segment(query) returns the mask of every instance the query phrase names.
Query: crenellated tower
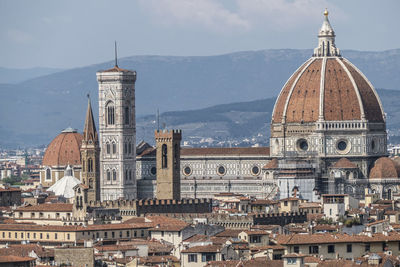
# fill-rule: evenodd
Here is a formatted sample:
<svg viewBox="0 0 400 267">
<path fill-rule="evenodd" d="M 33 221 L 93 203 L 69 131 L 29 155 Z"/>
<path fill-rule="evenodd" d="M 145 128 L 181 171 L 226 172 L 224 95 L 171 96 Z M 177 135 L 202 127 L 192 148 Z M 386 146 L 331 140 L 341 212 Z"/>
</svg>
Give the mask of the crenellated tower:
<svg viewBox="0 0 400 267">
<path fill-rule="evenodd" d="M 88 201 L 100 200 L 100 149 L 98 135 L 95 124 L 92 110 L 91 105 L 90 98 L 88 98 L 88 104 L 84 128 L 81 149 L 82 173 L 82 183 L 88 187 Z"/>
<path fill-rule="evenodd" d="M 157 182 L 156 199 L 171 199 L 180 200 L 180 143 L 182 138 L 182 134 L 181 130 L 155 130 L 156 150 L 157 178 Z"/>
</svg>

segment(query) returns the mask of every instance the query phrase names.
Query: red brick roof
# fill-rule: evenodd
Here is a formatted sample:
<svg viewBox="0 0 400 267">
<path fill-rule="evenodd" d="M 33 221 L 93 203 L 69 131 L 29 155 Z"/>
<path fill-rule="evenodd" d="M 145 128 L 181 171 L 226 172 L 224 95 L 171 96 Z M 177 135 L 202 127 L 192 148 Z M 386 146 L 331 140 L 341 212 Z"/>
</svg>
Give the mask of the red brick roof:
<svg viewBox="0 0 400 267">
<path fill-rule="evenodd" d="M 220 252 L 221 248 L 221 246 L 219 245 L 208 245 L 204 246 L 195 246 L 182 250 L 181 253 L 196 253 L 213 252 Z"/>
<path fill-rule="evenodd" d="M 180 231 L 187 227 L 188 225 L 187 223 L 181 220 L 164 216 L 146 216 L 146 221 L 150 221 L 152 226 L 153 226 L 152 231 L 170 231 L 174 232 L 176 231 Z"/>
<path fill-rule="evenodd" d="M 53 257 L 54 255 L 54 250 L 52 249 L 47 249 L 37 244 L 19 244 L 17 245 L 11 245 L 10 244 L 8 248 L 0 248 L 0 256 L 5 256 L 9 255 L 18 256 L 25 256 L 23 257 L 29 256 L 29 253 L 33 251 L 40 257 Z"/>
<path fill-rule="evenodd" d="M 323 234 L 301 234 L 281 235 L 277 236 L 276 241 L 277 239 L 278 244 L 285 245 L 315 244 L 338 243 L 346 243 L 350 242 L 361 243 L 369 242 L 367 243 L 377 242 L 400 241 L 400 234 L 396 232 L 391 232 L 387 235 L 381 234 L 375 234 L 370 237 L 366 235 L 331 234 L 327 233 Z"/>
<path fill-rule="evenodd" d="M 394 178 L 398 178 L 400 173 L 400 164 L 393 160 L 387 157 L 382 157 L 375 161 L 374 166 L 371 170 L 369 177 L 371 179 L 377 179 Z"/>
<path fill-rule="evenodd" d="M 16 211 L 18 212 L 22 211 L 31 212 L 37 211 L 52 212 L 72 212 L 73 208 L 73 204 L 69 203 L 43 203 L 45 204 L 34 205 L 30 205 L 22 207 L 17 208 Z"/>
<path fill-rule="evenodd" d="M 69 164 L 76 165 L 80 165 L 81 163 L 80 149 L 83 137 L 80 133 L 74 132 L 65 132 L 60 134 L 55 138 L 54 138 L 48 146 L 44 155 L 42 163 L 43 166 L 64 166 Z"/>
<path fill-rule="evenodd" d="M 320 113 L 320 106 L 323 107 L 322 113 L 326 121 L 361 120 L 361 106 L 364 110 L 366 119 L 371 122 L 383 122 L 383 112 L 381 109 L 379 100 L 373 89 L 360 71 L 351 64 L 348 60 L 339 57 L 335 58 L 328 58 L 326 61 L 323 86 L 321 86 L 321 78 L 322 66 L 324 61 L 320 58 L 312 58 L 306 62 L 292 75 L 283 88 L 276 102 L 273 114 L 273 123 L 280 123 L 285 115 L 286 117 L 286 122 L 300 123 L 301 122 L 313 122 L 317 121 Z M 320 105 L 320 90 L 323 90 L 323 105 Z M 357 98 L 359 93 L 361 99 Z"/>
<path fill-rule="evenodd" d="M 278 160 L 275 158 L 273 159 L 264 166 L 263 169 L 277 169 L 278 167 Z"/>
<path fill-rule="evenodd" d="M 242 147 L 228 148 L 224 147 L 220 148 L 212 147 L 214 148 L 182 148 L 181 151 L 181 156 L 202 156 L 209 155 L 213 156 L 234 155 L 241 155 L 246 156 L 244 155 L 254 156 L 252 155 L 269 156 L 270 154 L 270 148 L 268 147 Z"/>
<path fill-rule="evenodd" d="M 346 158 L 341 158 L 340 160 L 335 163 L 332 167 L 335 168 L 358 168 L 356 164 L 352 163 L 351 161 Z"/>
<path fill-rule="evenodd" d="M 10 187 L 8 188 L 0 188 L 0 192 L 17 192 L 22 190 L 19 188 Z"/>
<path fill-rule="evenodd" d="M 121 72 L 134 73 L 133 71 L 121 68 L 117 66 L 114 66 L 113 68 L 101 71 L 102 72 Z"/>
<path fill-rule="evenodd" d="M 26 257 L 10 255 L 6 255 L 8 256 L 0 256 L 0 263 L 11 263 L 24 262 L 35 261 L 36 259 L 32 257 Z"/>
</svg>

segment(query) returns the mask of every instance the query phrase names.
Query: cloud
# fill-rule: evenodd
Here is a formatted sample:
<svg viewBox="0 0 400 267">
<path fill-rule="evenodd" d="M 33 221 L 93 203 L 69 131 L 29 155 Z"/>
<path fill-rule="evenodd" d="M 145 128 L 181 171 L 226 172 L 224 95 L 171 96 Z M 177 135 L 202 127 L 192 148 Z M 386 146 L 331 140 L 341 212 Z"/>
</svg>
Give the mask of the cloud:
<svg viewBox="0 0 400 267">
<path fill-rule="evenodd" d="M 219 32 L 234 30 L 247 30 L 250 26 L 248 21 L 239 16 L 238 14 L 231 11 L 224 7 L 216 1 L 212 0 L 142 0 L 141 3 L 144 7 L 151 10 L 151 12 L 157 16 L 157 21 L 166 24 L 171 24 L 183 26 L 190 26 L 194 25 L 203 27 L 207 29 Z"/>
<path fill-rule="evenodd" d="M 8 29 L 7 31 L 7 35 L 8 39 L 15 43 L 17 43 L 21 44 L 30 42 L 33 39 L 31 34 L 28 33 L 17 29 Z"/>
<path fill-rule="evenodd" d="M 292 30 L 302 26 L 311 22 L 322 21 L 323 15 L 322 17 L 323 12 L 326 7 L 332 7 L 332 4 L 328 4 L 326 0 L 237 0 L 238 12 L 241 16 L 249 20 L 253 26 L 262 26 L 268 29 L 278 28 L 278 30 Z M 333 10 L 337 10 L 334 6 Z"/>
<path fill-rule="evenodd" d="M 233 31 L 238 32 L 251 30 L 255 28 L 262 28 L 266 30 L 292 30 L 311 23 L 322 21 L 322 14 L 325 7 L 334 10 L 336 15 L 337 8 L 325 0 L 238 0 L 229 2 L 232 8 L 229 9 L 222 5 L 222 1 L 212 0 L 141 0 L 141 4 L 147 9 L 157 18 L 152 21 L 166 25 L 177 25 L 185 27 L 201 26 L 201 27 L 218 32 Z"/>
</svg>

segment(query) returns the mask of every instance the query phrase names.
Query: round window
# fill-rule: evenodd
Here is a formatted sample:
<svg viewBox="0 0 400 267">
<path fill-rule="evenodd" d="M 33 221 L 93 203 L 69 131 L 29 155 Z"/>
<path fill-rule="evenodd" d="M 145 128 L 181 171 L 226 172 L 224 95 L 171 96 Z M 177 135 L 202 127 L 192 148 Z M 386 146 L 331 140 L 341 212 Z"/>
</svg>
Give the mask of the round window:
<svg viewBox="0 0 400 267">
<path fill-rule="evenodd" d="M 252 174 L 254 175 L 258 175 L 260 172 L 260 168 L 257 166 L 253 166 L 251 170 Z"/>
<path fill-rule="evenodd" d="M 186 166 L 183 170 L 184 175 L 189 176 L 190 175 L 192 171 L 190 167 L 188 166 Z"/>
<path fill-rule="evenodd" d="M 307 151 L 308 149 L 308 144 L 307 140 L 303 139 L 299 139 L 301 140 L 298 140 L 298 148 L 303 151 Z"/>
<path fill-rule="evenodd" d="M 156 167 L 152 167 L 150 170 L 150 171 L 152 175 L 156 175 L 156 171 L 157 171 Z"/>
<path fill-rule="evenodd" d="M 347 147 L 347 142 L 343 140 L 342 140 L 338 142 L 337 145 L 337 149 L 341 151 L 344 151 Z"/>
<path fill-rule="evenodd" d="M 218 174 L 220 175 L 224 175 L 226 172 L 226 170 L 224 166 L 219 166 L 217 170 Z"/>
</svg>

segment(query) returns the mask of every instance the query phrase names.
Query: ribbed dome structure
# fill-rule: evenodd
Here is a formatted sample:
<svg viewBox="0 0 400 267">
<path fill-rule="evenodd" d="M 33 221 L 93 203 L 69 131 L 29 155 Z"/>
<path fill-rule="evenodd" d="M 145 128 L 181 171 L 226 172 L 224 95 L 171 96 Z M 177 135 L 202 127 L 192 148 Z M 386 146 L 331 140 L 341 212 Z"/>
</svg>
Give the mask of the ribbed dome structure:
<svg viewBox="0 0 400 267">
<path fill-rule="evenodd" d="M 400 164 L 392 159 L 391 159 L 387 157 L 382 157 L 375 161 L 374 167 L 371 170 L 369 178 L 372 179 L 378 179 L 395 178 L 399 178 L 400 176 Z"/>
<path fill-rule="evenodd" d="M 55 138 L 52 141 L 48 146 L 44 155 L 42 163 L 43 166 L 65 166 L 69 164 L 76 165 L 81 165 L 81 158 L 80 149 L 82 142 L 82 135 L 75 130 L 76 129 L 68 128 L 64 130 Z"/>
<path fill-rule="evenodd" d="M 340 56 L 339 50 L 335 45 L 335 34 L 329 22 L 327 12 L 318 36 L 318 46 L 314 51 L 313 57 L 306 61 L 289 79 L 283 87 L 277 100 L 274 109 L 272 119 L 272 123 L 300 123 L 322 121 L 350 121 L 352 120 L 374 122 L 384 122 L 384 114 L 380 100 L 375 90 L 372 85 L 362 73 L 362 72 L 346 59 Z"/>
</svg>

